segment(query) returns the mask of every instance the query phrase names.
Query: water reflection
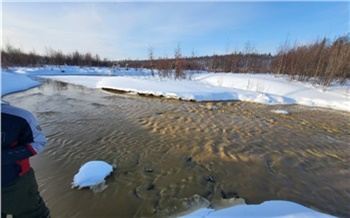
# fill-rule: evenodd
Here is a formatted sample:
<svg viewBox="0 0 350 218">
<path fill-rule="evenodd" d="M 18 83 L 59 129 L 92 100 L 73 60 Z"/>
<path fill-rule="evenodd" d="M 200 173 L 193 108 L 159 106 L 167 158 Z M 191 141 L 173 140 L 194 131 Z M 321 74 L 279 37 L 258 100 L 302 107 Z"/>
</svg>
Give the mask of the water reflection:
<svg viewBox="0 0 350 218">
<path fill-rule="evenodd" d="M 48 148 L 31 162 L 35 168 L 42 194 L 55 217 L 161 217 L 180 213 L 192 206 L 204 203 L 194 196 L 198 195 L 208 200 L 212 207 L 220 208 L 227 205 L 228 199 L 238 196 L 245 199 L 247 203 L 257 203 L 273 199 L 288 200 L 332 214 L 340 216 L 350 216 L 348 202 L 350 202 L 349 131 L 350 118 L 349 113 L 325 109 L 317 109 L 293 105 L 285 106 L 271 106 L 238 102 L 208 102 L 198 103 L 115 94 L 47 80 L 42 86 L 22 93 L 17 93 L 5 97 L 11 104 L 23 107 L 35 112 L 48 138 Z M 94 194 L 88 190 L 70 190 L 70 184 L 74 175 L 83 163 L 96 159 L 118 164 L 118 168 L 107 180 L 108 188 L 102 193 Z M 271 114 L 272 109 L 287 109 L 292 115 Z"/>
</svg>

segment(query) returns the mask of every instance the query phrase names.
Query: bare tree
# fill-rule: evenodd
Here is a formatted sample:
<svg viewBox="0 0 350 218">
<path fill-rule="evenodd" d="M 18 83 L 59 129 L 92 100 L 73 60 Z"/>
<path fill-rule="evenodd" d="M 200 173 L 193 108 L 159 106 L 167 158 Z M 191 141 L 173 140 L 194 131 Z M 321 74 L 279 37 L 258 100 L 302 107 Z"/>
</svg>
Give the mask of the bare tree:
<svg viewBox="0 0 350 218">
<path fill-rule="evenodd" d="M 186 78 L 186 75 L 184 71 L 185 63 L 185 61 L 182 55 L 181 49 L 180 42 L 177 47 L 174 51 L 175 65 L 175 79 L 181 79 Z"/>
<path fill-rule="evenodd" d="M 151 75 L 154 76 L 154 51 L 153 47 L 150 46 L 148 50 L 148 55 L 150 63 Z"/>
</svg>

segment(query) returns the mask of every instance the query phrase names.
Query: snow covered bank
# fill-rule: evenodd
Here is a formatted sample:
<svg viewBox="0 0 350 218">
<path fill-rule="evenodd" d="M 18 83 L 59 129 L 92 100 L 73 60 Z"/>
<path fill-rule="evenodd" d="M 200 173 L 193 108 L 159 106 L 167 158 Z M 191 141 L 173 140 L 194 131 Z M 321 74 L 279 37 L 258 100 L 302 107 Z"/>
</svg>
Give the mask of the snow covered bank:
<svg viewBox="0 0 350 218">
<path fill-rule="evenodd" d="M 236 217 L 234 218 L 243 217 L 262 217 L 287 218 L 301 218 L 299 217 L 308 218 L 323 218 L 334 217 L 329 215 L 323 214 L 295 203 L 287 201 L 279 201 L 266 201 L 259 205 L 240 205 L 215 211 L 214 209 L 203 208 L 183 217 L 184 218 L 223 218 Z"/>
<path fill-rule="evenodd" d="M 42 83 L 33 80 L 26 76 L 27 75 L 15 74 L 11 73 L 2 71 L 1 76 L 1 96 L 11 93 L 19 91 L 27 90 L 28 89 L 39 85 Z"/>
<path fill-rule="evenodd" d="M 350 82 L 349 82 L 343 86 L 333 83 L 324 92 L 321 86 L 314 86 L 310 84 L 294 81 L 289 81 L 288 76 L 277 76 L 269 74 L 221 74 L 198 75 L 197 80 L 207 83 L 214 86 L 218 86 L 250 91 L 258 94 L 258 98 L 256 99 L 242 97 L 237 100 L 245 100 L 268 104 L 297 104 L 309 106 L 314 106 L 330 108 L 342 110 L 350 110 Z"/>
<path fill-rule="evenodd" d="M 287 76 L 276 76 L 269 74 L 249 74 L 205 73 L 193 74 L 189 80 L 175 80 L 167 78 L 162 78 L 150 76 L 150 70 L 123 70 L 117 71 L 109 68 L 73 67 L 64 66 L 62 67 L 54 67 L 50 66 L 45 68 L 15 68 L 11 71 L 15 73 L 2 72 L 3 81 L 2 84 L 2 95 L 17 90 L 21 90 L 37 84 L 37 82 L 30 82 L 24 75 L 32 77 L 37 76 L 85 86 L 91 88 L 106 88 L 151 95 L 185 100 L 206 101 L 237 100 L 261 103 L 266 104 L 296 104 L 329 108 L 341 110 L 350 111 L 350 84 L 349 80 L 345 85 L 332 84 L 325 92 L 320 87 L 305 83 L 289 81 Z"/>
</svg>

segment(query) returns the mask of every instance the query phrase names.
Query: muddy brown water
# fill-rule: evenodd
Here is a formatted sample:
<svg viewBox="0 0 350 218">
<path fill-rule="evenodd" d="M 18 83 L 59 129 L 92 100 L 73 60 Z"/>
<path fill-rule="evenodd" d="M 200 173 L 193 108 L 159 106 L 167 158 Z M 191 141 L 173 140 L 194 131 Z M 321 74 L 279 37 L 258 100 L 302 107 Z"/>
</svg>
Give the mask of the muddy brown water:
<svg viewBox="0 0 350 218">
<path fill-rule="evenodd" d="M 350 113 L 341 111 L 292 105 L 278 105 L 272 106 L 234 101 L 230 102 L 189 102 L 118 94 L 54 81 L 45 81 L 42 86 L 18 93 L 7 95 L 3 99 L 16 106 L 22 107 L 34 112 L 47 136 L 48 142 L 47 147 L 42 153 L 31 159 L 32 166 L 35 170 L 41 193 L 51 211 L 52 217 L 159 217 L 176 216 L 196 204 L 191 197 L 197 194 L 210 201 L 212 206 L 216 208 L 228 206 L 227 200 L 234 197 L 243 198 L 249 204 L 257 204 L 267 200 L 289 200 L 325 213 L 343 217 L 350 217 L 350 134 Z M 71 189 L 71 182 L 82 164 L 91 160 L 101 160 L 117 164 L 117 168 L 107 180 L 108 188 L 99 194 L 86 189 L 80 190 Z M 271 113 L 272 109 L 281 109 L 289 111 L 290 115 Z"/>
</svg>

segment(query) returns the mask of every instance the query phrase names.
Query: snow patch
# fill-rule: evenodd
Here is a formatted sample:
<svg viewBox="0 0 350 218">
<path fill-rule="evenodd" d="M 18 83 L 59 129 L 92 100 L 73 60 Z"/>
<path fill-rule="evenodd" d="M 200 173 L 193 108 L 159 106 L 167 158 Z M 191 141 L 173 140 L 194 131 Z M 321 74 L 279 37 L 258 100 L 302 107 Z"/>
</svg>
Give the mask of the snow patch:
<svg viewBox="0 0 350 218">
<path fill-rule="evenodd" d="M 100 192 L 106 189 L 108 187 L 105 183 L 105 178 L 113 172 L 113 166 L 103 161 L 90 161 L 86 163 L 79 169 L 79 171 L 74 177 L 72 184 L 72 188 L 78 187 L 76 188 L 81 189 L 87 187 L 88 187 L 95 192 Z"/>
</svg>

